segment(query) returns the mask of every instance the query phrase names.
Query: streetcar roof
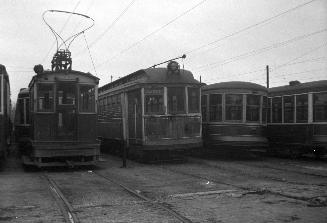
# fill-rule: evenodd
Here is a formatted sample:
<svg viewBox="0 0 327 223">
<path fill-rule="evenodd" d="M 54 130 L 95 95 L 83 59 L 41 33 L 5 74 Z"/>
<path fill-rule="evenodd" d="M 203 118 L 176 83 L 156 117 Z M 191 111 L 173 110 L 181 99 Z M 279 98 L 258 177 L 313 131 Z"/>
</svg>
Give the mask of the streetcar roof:
<svg viewBox="0 0 327 223">
<path fill-rule="evenodd" d="M 327 91 L 327 80 L 319 80 L 321 81 L 316 81 L 303 83 L 295 82 L 295 84 L 293 84 L 282 86 L 270 88 L 268 90 L 269 94 L 273 96 L 276 95 L 291 93 L 294 94 L 303 93 L 314 92 L 323 91 Z"/>
<path fill-rule="evenodd" d="M 229 82 L 223 82 L 207 85 L 202 87 L 202 91 L 206 91 L 220 89 L 243 89 L 254 90 L 263 91 L 267 91 L 267 88 L 261 85 L 250 82 L 235 81 L 231 81 Z"/>
<path fill-rule="evenodd" d="M 177 74 L 168 74 L 168 69 L 166 68 L 148 68 L 146 69 L 142 69 L 121 78 L 105 85 L 99 88 L 100 91 L 102 91 L 117 87 L 126 83 L 131 83 L 135 82 L 137 83 L 158 84 L 156 83 L 165 84 L 172 84 L 170 83 L 179 84 L 200 84 L 200 82 L 196 80 L 191 72 L 187 70 L 181 69 L 179 73 Z"/>
</svg>

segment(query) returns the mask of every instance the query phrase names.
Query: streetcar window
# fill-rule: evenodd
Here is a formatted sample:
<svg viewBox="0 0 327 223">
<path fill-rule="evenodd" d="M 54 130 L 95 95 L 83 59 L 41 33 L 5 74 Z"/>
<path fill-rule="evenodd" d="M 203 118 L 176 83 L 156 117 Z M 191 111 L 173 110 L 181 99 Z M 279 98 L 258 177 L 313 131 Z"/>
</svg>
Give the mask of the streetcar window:
<svg viewBox="0 0 327 223">
<path fill-rule="evenodd" d="M 308 122 L 308 95 L 306 94 L 302 94 L 304 95 L 297 95 L 296 98 L 296 122 L 299 123 L 304 123 Z"/>
<path fill-rule="evenodd" d="M 266 96 L 263 96 L 262 107 L 262 123 L 265 123 L 263 124 L 267 123 L 268 106 L 268 100 Z"/>
<path fill-rule="evenodd" d="M 2 112 L 2 79 L 3 75 L 0 75 L 0 112 Z"/>
<path fill-rule="evenodd" d="M 282 98 L 280 97 L 275 97 L 273 98 L 272 99 L 272 123 L 281 123 L 282 121 Z"/>
<path fill-rule="evenodd" d="M 267 123 L 271 123 L 271 106 L 272 98 L 268 98 L 267 111 Z"/>
<path fill-rule="evenodd" d="M 313 121 L 316 122 L 326 122 L 327 120 L 327 92 L 323 93 L 315 93 L 313 96 Z"/>
<path fill-rule="evenodd" d="M 145 98 L 145 112 L 148 114 L 158 114 L 163 113 L 163 95 L 146 95 Z"/>
<path fill-rule="evenodd" d="M 75 92 L 75 87 L 70 84 L 59 84 L 57 88 L 57 96 L 58 104 L 61 105 L 75 105 L 75 99 L 76 101 Z"/>
<path fill-rule="evenodd" d="M 79 104 L 79 108 L 80 112 L 95 112 L 95 90 L 94 86 L 80 86 L 80 91 Z M 102 100 L 101 107 L 103 106 L 103 98 Z"/>
<path fill-rule="evenodd" d="M 220 94 L 212 94 L 210 95 L 209 96 L 209 120 L 212 121 L 222 121 L 222 95 Z"/>
<path fill-rule="evenodd" d="M 283 104 L 284 108 L 284 123 L 293 123 L 294 121 L 294 96 L 284 96 Z"/>
<path fill-rule="evenodd" d="M 235 121 L 241 121 L 242 119 L 243 95 L 237 94 L 227 94 L 226 97 L 226 120 Z"/>
<path fill-rule="evenodd" d="M 179 113 L 185 113 L 185 88 L 183 87 L 169 87 L 167 88 L 168 100 L 168 113 L 172 114 Z"/>
<path fill-rule="evenodd" d="M 190 113 L 195 113 L 199 112 L 199 101 L 200 89 L 198 88 L 190 88 L 189 86 L 188 91 L 188 108 Z"/>
<path fill-rule="evenodd" d="M 26 98 L 25 101 L 26 105 L 25 109 L 26 117 L 25 124 L 29 124 L 30 123 L 29 118 L 29 105 L 30 107 L 29 102 L 29 98 Z"/>
<path fill-rule="evenodd" d="M 247 95 L 246 115 L 246 120 L 249 121 L 253 121 L 258 122 L 260 119 L 260 95 Z"/>
<path fill-rule="evenodd" d="M 18 115 L 16 117 L 18 118 L 17 123 L 21 124 L 25 124 L 24 121 L 24 99 L 18 99 L 18 103 L 16 107 L 17 108 L 19 109 L 17 109 Z"/>
<path fill-rule="evenodd" d="M 201 109 L 202 117 L 202 121 L 207 121 L 207 95 L 202 95 L 201 98 Z"/>
<path fill-rule="evenodd" d="M 47 84 L 39 84 L 38 87 L 38 91 L 37 93 L 38 97 L 38 101 L 37 103 L 38 111 L 43 112 L 52 112 L 54 107 L 54 96 L 53 85 Z"/>
</svg>

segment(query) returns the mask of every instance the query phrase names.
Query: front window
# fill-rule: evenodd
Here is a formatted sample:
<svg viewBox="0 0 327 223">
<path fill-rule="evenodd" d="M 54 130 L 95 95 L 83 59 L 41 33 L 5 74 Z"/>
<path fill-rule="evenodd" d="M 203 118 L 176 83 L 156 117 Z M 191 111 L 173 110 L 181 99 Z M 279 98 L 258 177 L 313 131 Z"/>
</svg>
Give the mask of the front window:
<svg viewBox="0 0 327 223">
<path fill-rule="evenodd" d="M 145 113 L 148 114 L 162 114 L 164 113 L 163 104 L 164 106 L 163 99 L 163 88 L 148 88 L 150 89 L 145 89 L 144 94 L 145 92 Z"/>
<path fill-rule="evenodd" d="M 202 95 L 201 98 L 201 109 L 202 117 L 202 121 L 206 121 L 207 119 L 207 97 L 209 96 L 205 95 Z"/>
<path fill-rule="evenodd" d="M 199 111 L 199 98 L 200 92 L 199 88 L 188 88 L 188 104 L 189 108 L 188 108 L 190 113 L 198 113 Z"/>
<path fill-rule="evenodd" d="M 242 111 L 243 99 L 243 95 L 239 94 L 227 94 L 226 97 L 226 120 L 233 121 L 241 121 L 242 119 Z"/>
<path fill-rule="evenodd" d="M 280 97 L 274 97 L 272 100 L 272 123 L 281 123 L 282 121 L 282 98 Z"/>
<path fill-rule="evenodd" d="M 171 114 L 181 113 L 185 113 L 185 88 L 183 87 L 169 87 L 167 88 L 168 94 L 168 113 Z"/>
<path fill-rule="evenodd" d="M 79 104 L 79 108 L 80 112 L 95 112 L 95 87 L 93 86 L 80 86 Z M 102 107 L 103 105 L 101 104 L 100 106 Z"/>
<path fill-rule="evenodd" d="M 283 100 L 284 106 L 284 123 L 293 123 L 294 121 L 294 96 L 284 96 L 284 102 Z"/>
<path fill-rule="evenodd" d="M 220 94 L 211 94 L 209 97 L 209 114 L 210 121 L 222 121 L 222 95 Z"/>
<path fill-rule="evenodd" d="M 52 112 L 54 107 L 54 96 L 53 85 L 51 84 L 39 84 L 38 87 L 37 96 L 38 94 L 37 101 L 38 99 L 37 105 L 38 111 L 41 112 Z"/>
<path fill-rule="evenodd" d="M 75 101 L 76 99 L 75 94 L 76 90 L 75 89 L 72 85 L 66 84 L 59 84 L 57 88 L 57 93 L 58 99 L 57 97 L 58 103 L 58 105 L 75 105 Z"/>
<path fill-rule="evenodd" d="M 313 121 L 316 122 L 326 122 L 327 120 L 327 92 L 323 93 L 315 93 L 313 96 Z"/>
<path fill-rule="evenodd" d="M 246 114 L 246 120 L 249 121 L 254 122 L 258 122 L 260 119 L 260 95 L 247 95 L 247 99 Z"/>
<path fill-rule="evenodd" d="M 308 95 L 306 94 L 302 94 L 304 95 L 297 95 L 296 98 L 296 122 L 299 123 L 304 123 L 308 122 Z"/>
</svg>

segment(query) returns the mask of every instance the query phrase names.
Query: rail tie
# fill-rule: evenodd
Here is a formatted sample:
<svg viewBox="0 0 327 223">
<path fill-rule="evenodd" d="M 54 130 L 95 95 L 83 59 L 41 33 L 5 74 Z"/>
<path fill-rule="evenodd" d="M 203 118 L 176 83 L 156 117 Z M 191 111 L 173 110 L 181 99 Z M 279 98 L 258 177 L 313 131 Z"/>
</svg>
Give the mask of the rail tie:
<svg viewBox="0 0 327 223">
<path fill-rule="evenodd" d="M 48 181 L 50 189 L 50 190 L 56 201 L 67 223 L 78 223 L 80 222 L 77 217 L 74 213 L 74 209 L 65 197 L 58 186 L 55 182 L 55 181 L 51 179 L 48 175 L 44 174 L 44 178 Z"/>
<path fill-rule="evenodd" d="M 168 207 L 163 204 L 156 202 L 145 196 L 132 189 L 121 183 L 109 177 L 93 171 L 93 173 L 115 184 L 121 187 L 128 192 L 137 197 L 153 205 L 165 210 L 166 211 L 173 216 L 179 220 L 184 223 L 193 223 L 191 220 L 185 217 L 172 209 Z"/>
</svg>

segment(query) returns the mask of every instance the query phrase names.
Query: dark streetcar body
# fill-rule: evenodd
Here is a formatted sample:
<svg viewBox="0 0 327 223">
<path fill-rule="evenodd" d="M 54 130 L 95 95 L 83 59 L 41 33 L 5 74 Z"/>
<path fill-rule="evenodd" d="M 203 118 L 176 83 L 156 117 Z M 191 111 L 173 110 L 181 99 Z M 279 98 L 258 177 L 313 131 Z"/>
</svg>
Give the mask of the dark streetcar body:
<svg viewBox="0 0 327 223">
<path fill-rule="evenodd" d="M 270 88 L 269 91 L 269 98 L 270 116 L 268 119 L 268 127 L 269 141 L 272 152 L 283 153 L 294 156 L 297 156 L 308 153 L 314 154 L 317 156 L 323 156 L 327 150 L 327 83 L 326 80 L 303 83 L 292 81 L 289 85 L 285 86 Z"/>
<path fill-rule="evenodd" d="M 129 157 L 142 161 L 170 159 L 172 154 L 177 154 L 181 152 L 202 146 L 201 132 L 200 89 L 201 84 L 195 79 L 190 71 L 184 70 L 177 70 L 173 71 L 168 68 L 150 68 L 140 70 L 99 88 L 99 107 L 98 130 L 104 150 L 113 150 L 115 142 L 121 145 L 123 141 L 128 150 Z"/>
<path fill-rule="evenodd" d="M 231 82 L 223 82 L 209 85 L 202 87 L 201 102 L 201 106 L 203 121 L 203 140 L 206 148 L 219 151 L 234 149 L 259 149 L 263 150 L 267 147 L 268 143 L 266 135 L 267 99 L 267 89 L 260 85 L 248 82 L 241 82 L 233 81 Z"/>
<path fill-rule="evenodd" d="M 9 77 L 5 66 L 0 64 L 0 158 L 5 158 L 6 155 L 11 141 L 11 134 L 12 126 L 10 117 L 11 111 L 10 90 L 10 86 Z"/>
<path fill-rule="evenodd" d="M 39 167 L 46 166 L 85 165 L 94 165 L 99 158 L 100 150 L 96 132 L 97 110 L 96 104 L 98 83 L 99 79 L 89 73 L 71 70 L 45 71 L 43 70 L 33 77 L 28 88 L 28 93 L 29 99 L 25 97 L 26 100 L 18 104 L 26 107 L 20 110 L 26 113 L 21 115 L 24 119 L 24 127 L 29 127 L 28 136 L 26 136 L 27 129 L 18 127 L 16 137 L 20 140 L 20 144 L 24 145 L 22 149 L 23 161 L 24 165 L 35 165 Z M 21 100 L 23 95 L 20 95 L 17 100 Z M 25 90 L 23 90 L 24 95 L 26 96 Z M 21 121 L 21 117 L 16 120 Z"/>
<path fill-rule="evenodd" d="M 30 109 L 30 99 L 29 90 L 26 88 L 22 88 L 19 93 L 16 104 L 15 116 L 14 119 L 14 132 L 16 144 L 17 142 L 19 146 L 19 149 L 26 148 L 28 145 L 25 144 L 29 142 L 30 130 L 30 117 L 29 113 Z M 21 151 L 19 152 L 23 152 L 25 151 Z"/>
</svg>

